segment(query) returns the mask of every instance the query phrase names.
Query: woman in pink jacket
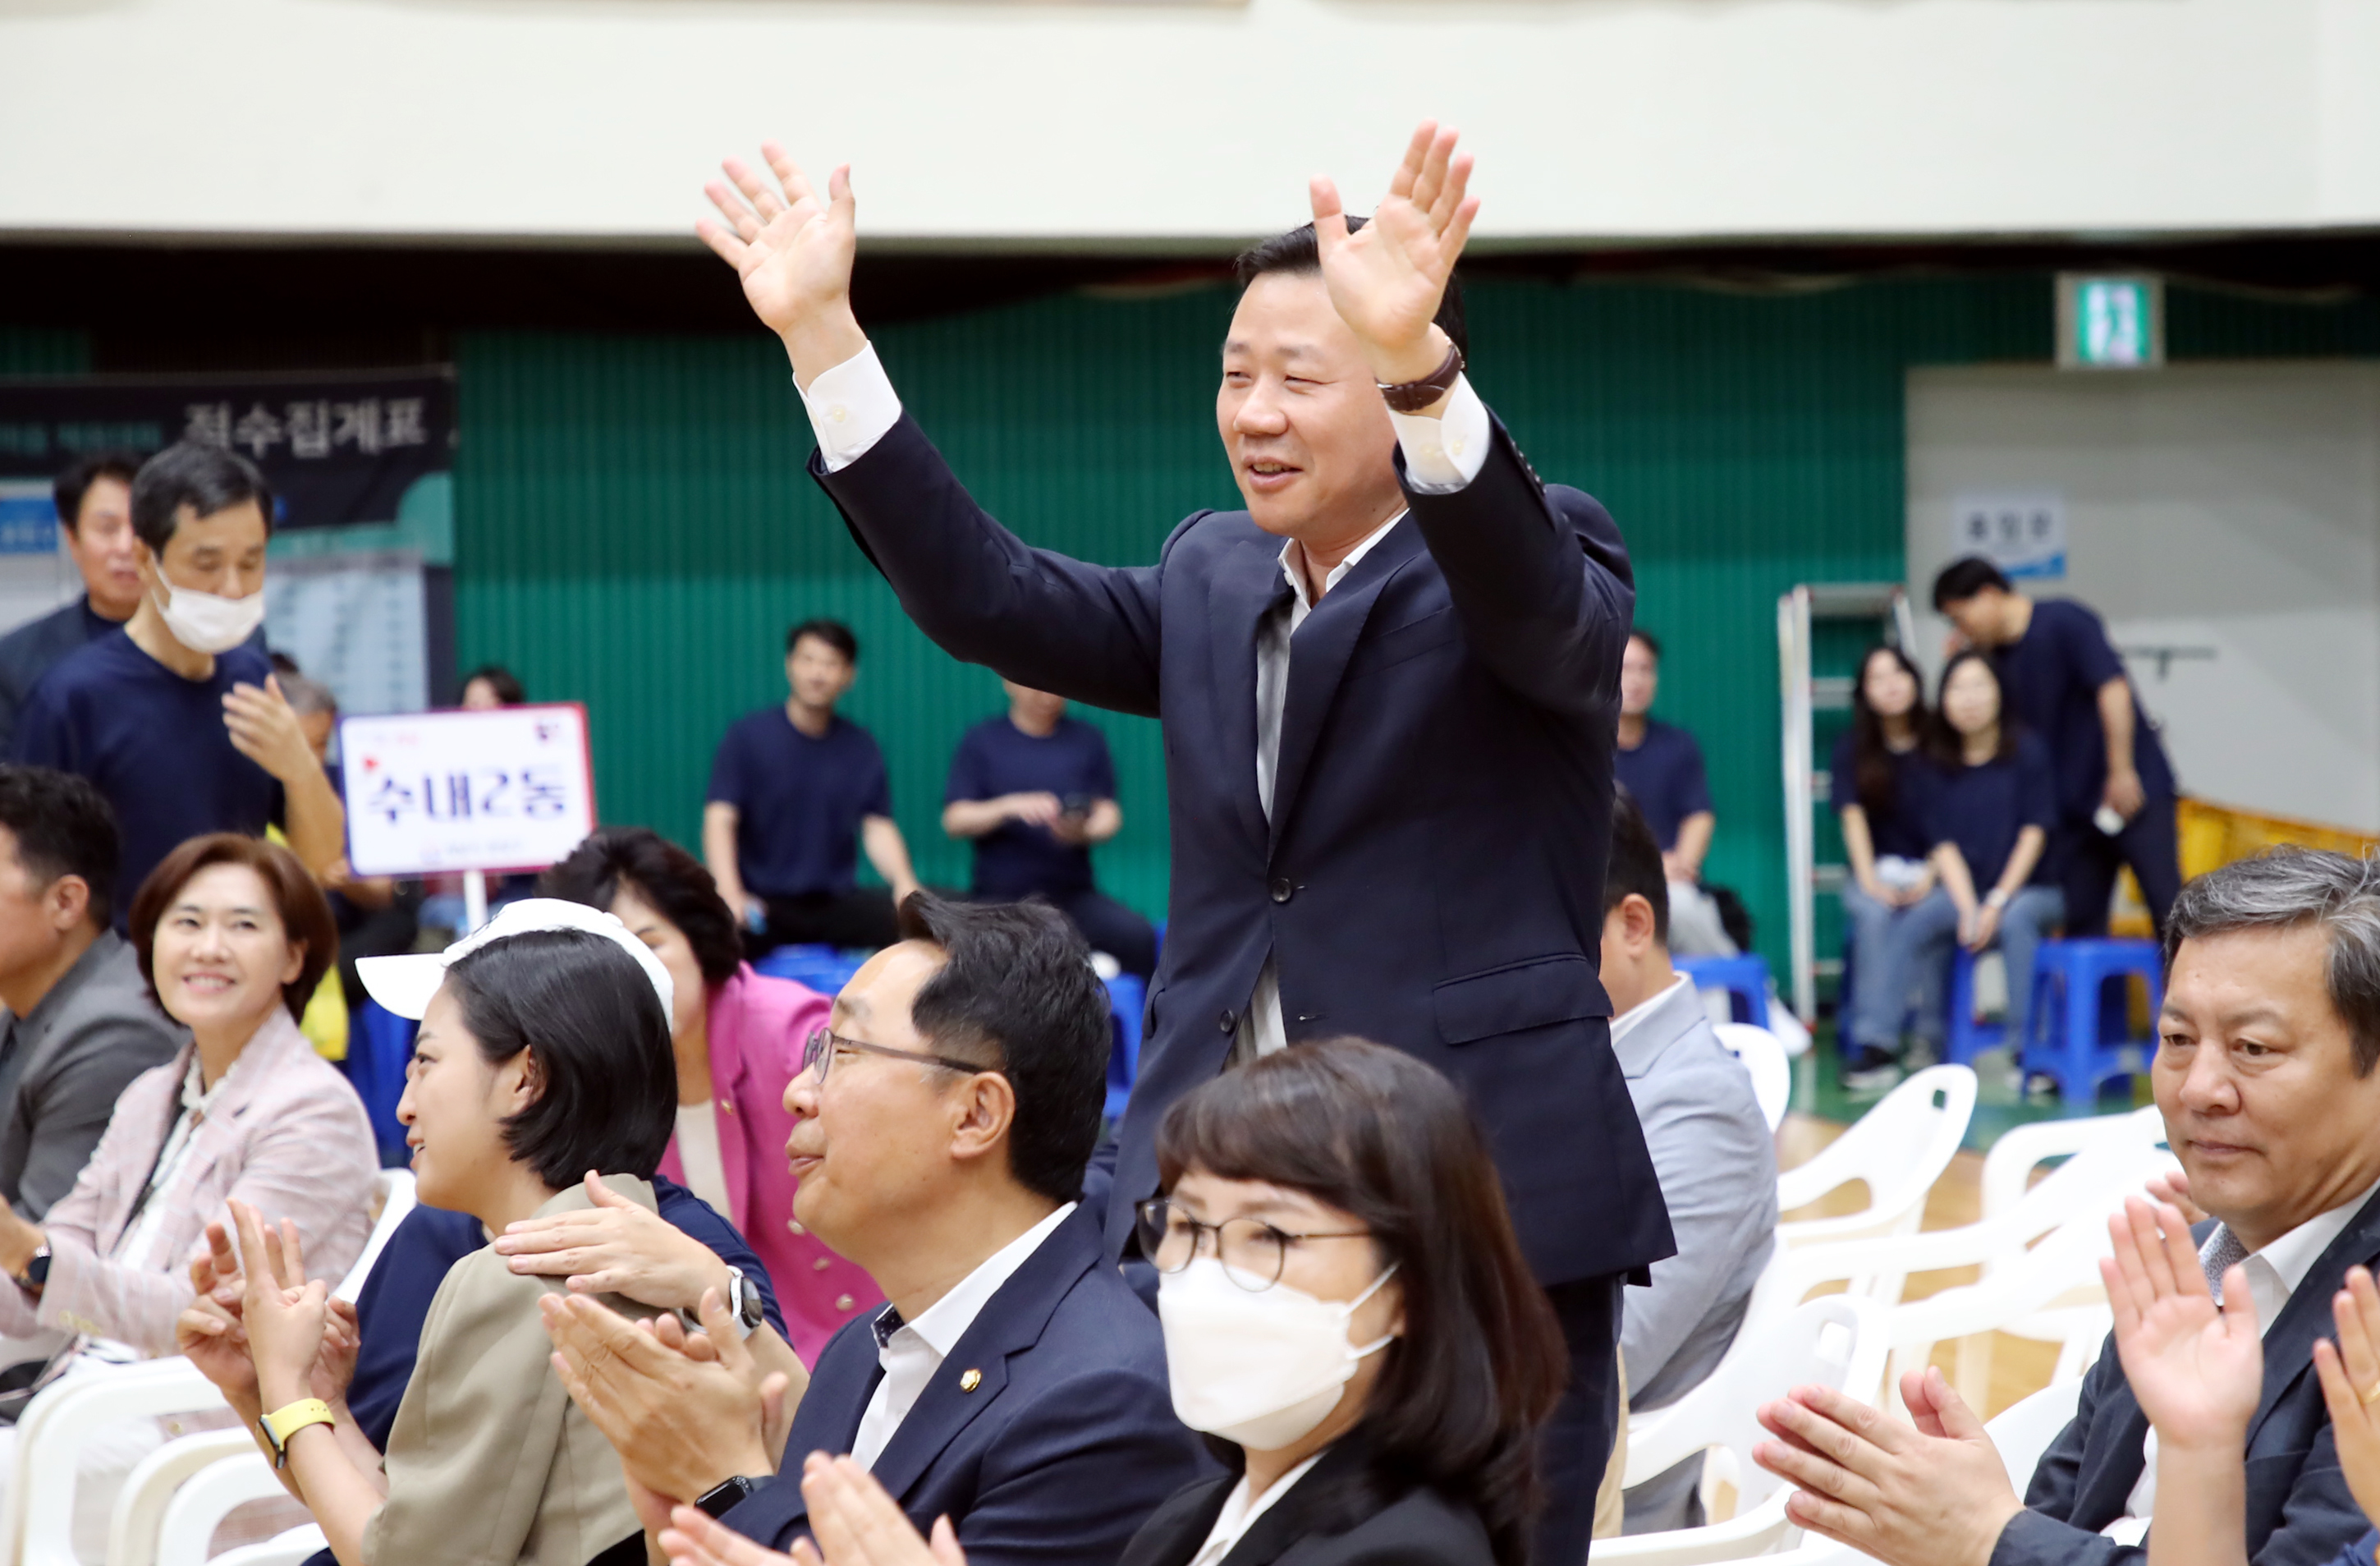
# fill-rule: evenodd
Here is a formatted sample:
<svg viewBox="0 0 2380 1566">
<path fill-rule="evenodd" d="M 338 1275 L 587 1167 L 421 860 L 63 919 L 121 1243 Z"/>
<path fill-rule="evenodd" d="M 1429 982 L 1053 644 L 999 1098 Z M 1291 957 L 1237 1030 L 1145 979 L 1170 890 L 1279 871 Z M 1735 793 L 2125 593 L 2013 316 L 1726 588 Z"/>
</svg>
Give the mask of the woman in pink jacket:
<svg viewBox="0 0 2380 1566">
<path fill-rule="evenodd" d="M 784 1107 L 784 1091 L 800 1068 L 806 1038 L 827 1026 L 832 999 L 789 980 L 762 977 L 743 962 L 735 921 L 701 862 L 648 828 L 607 828 L 592 834 L 540 880 L 540 892 L 609 910 L 650 947 L 672 976 L 676 996 L 672 1024 L 678 1083 L 677 1123 L 661 1171 L 728 1216 L 769 1269 L 795 1350 L 809 1364 L 843 1324 L 873 1312 L 883 1297 L 865 1272 L 825 1248 L 792 1217 L 795 1188 L 784 1148 L 795 1122 Z"/>
</svg>

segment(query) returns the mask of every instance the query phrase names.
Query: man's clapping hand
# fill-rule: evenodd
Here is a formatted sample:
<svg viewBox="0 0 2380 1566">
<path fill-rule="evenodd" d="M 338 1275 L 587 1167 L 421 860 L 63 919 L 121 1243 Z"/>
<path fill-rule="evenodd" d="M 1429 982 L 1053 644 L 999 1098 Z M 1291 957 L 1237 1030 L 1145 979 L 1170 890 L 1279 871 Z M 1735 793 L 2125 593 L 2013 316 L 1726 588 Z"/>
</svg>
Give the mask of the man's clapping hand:
<svg viewBox="0 0 2380 1566">
<path fill-rule="evenodd" d="M 674 1566 L 965 1566 L 966 1558 L 947 1515 L 937 1519 L 930 1538 L 921 1535 L 878 1480 L 849 1457 L 835 1458 L 815 1451 L 805 1462 L 801 1488 L 815 1537 L 797 1540 L 791 1557 L 755 1545 L 691 1507 L 679 1507 L 658 1540 Z"/>
<path fill-rule="evenodd" d="M 1327 176 L 1311 181 L 1310 199 L 1324 279 L 1335 310 L 1363 345 L 1377 380 L 1393 384 L 1423 379 L 1439 368 L 1449 345 L 1432 323 L 1480 202 L 1466 191 L 1474 159 L 1456 151 L 1457 132 L 1427 120 L 1417 127 L 1382 200 L 1363 230 L 1349 234 L 1339 191 Z"/>
</svg>

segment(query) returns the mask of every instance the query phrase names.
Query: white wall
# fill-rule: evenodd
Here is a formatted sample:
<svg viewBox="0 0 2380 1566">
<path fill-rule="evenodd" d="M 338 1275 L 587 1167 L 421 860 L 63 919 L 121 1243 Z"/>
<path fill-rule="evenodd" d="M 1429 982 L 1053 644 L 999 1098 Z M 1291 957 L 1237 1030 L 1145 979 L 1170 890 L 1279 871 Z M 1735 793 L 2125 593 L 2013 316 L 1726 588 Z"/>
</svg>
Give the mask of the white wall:
<svg viewBox="0 0 2380 1566">
<path fill-rule="evenodd" d="M 1482 158 L 1483 241 L 1524 243 L 1645 237 L 2247 229 L 2380 223 L 2380 12 L 2372 0 L 35 0 L 0 11 L 0 234 L 661 237 L 683 244 L 715 159 L 777 134 L 809 159 L 856 162 L 869 237 L 926 241 L 1231 241 L 1299 220 L 1307 174 L 1330 171 L 1367 207 L 1415 119 L 1435 114 L 1465 127 Z"/>
<path fill-rule="evenodd" d="M 2013 369 L 1923 370 L 1910 376 L 1908 560 L 1912 596 L 1929 601 L 1932 577 L 1950 556 L 1952 499 L 1961 493 L 2061 492 L 2070 534 L 2067 580 L 2029 585 L 2041 596 L 2076 596 L 2102 612 L 2119 648 L 2160 646 L 2211 649 L 2212 659 L 2174 660 L 2161 678 L 2153 659 L 2128 660 L 2144 707 L 2159 723 L 2184 791 L 2211 800 L 2367 831 L 2380 827 L 2380 364 L 2298 362 L 2188 366 L 2139 374 Z M 1920 647 L 1939 649 L 1944 623 L 1921 615 Z"/>
</svg>

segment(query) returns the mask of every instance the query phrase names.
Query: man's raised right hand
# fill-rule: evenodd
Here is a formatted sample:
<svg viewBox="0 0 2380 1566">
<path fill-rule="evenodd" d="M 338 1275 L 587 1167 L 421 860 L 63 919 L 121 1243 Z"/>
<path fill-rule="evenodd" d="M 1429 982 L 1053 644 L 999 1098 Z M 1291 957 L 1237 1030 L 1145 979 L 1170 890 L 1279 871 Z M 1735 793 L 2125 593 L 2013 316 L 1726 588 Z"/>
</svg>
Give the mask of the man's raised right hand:
<svg viewBox="0 0 2380 1566">
<path fill-rule="evenodd" d="M 856 206 L 846 165 L 837 167 L 829 177 L 827 200 L 821 200 L 805 174 L 779 142 L 763 142 L 762 154 L 775 178 L 774 187 L 742 160 L 730 157 L 722 165 L 734 186 L 713 179 L 704 189 L 723 221 L 703 219 L 696 231 L 713 250 L 737 270 L 747 300 L 760 320 L 783 338 L 799 383 L 806 388 L 818 374 L 856 355 L 868 343 L 850 308 L 849 290 L 856 247 Z"/>
</svg>

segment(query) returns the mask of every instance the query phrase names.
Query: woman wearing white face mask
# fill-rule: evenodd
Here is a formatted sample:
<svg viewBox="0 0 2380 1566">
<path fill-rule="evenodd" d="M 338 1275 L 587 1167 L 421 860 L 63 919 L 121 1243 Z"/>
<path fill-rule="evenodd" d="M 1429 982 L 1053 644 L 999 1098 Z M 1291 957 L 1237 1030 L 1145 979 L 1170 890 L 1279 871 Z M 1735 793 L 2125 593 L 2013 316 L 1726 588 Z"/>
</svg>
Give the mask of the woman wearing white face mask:
<svg viewBox="0 0 2380 1566">
<path fill-rule="evenodd" d="M 1268 1566 L 1296 1548 L 1300 1565 L 1523 1566 L 1536 1502 L 1536 1436 L 1564 1384 L 1564 1341 L 1515 1240 L 1485 1144 L 1453 1086 L 1409 1055 L 1353 1039 L 1301 1045 L 1224 1074 L 1176 1102 L 1157 1139 L 1166 1195 L 1142 1207 L 1141 1244 L 1161 1273 L 1159 1299 L 1176 1411 L 1234 1472 L 1184 1487 L 1156 1511 L 1125 1549 L 1119 1566 Z M 811 1456 L 803 1487 L 817 1540 L 796 1544 L 797 1566 L 965 1566 L 946 1522 L 924 1539 L 873 1478 L 850 1460 Z M 786 1560 L 682 1506 L 661 1542 L 680 1566 L 777 1566 Z"/>
</svg>

